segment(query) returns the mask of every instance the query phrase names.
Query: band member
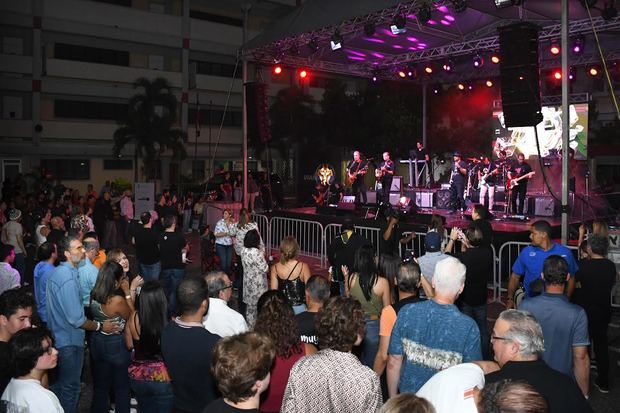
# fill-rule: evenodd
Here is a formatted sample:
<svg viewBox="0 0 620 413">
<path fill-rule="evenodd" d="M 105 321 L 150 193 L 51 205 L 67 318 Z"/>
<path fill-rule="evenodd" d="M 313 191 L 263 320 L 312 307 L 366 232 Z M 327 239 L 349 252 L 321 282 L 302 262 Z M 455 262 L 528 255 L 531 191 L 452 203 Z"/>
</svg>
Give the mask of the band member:
<svg viewBox="0 0 620 413">
<path fill-rule="evenodd" d="M 366 189 L 364 178 L 368 168 L 368 162 L 362 160 L 359 151 L 355 151 L 353 154 L 353 160 L 348 163 L 347 170 L 349 181 L 352 185 L 352 193 L 355 197 L 355 202 L 360 204 L 360 201 L 365 204 L 367 202 Z"/>
<path fill-rule="evenodd" d="M 432 184 L 432 175 L 430 157 L 427 151 L 422 142 L 418 141 L 416 144 L 416 161 L 425 161 L 426 168 L 425 175 L 426 185 L 429 186 Z M 420 162 L 417 167 L 420 167 L 422 163 Z"/>
<path fill-rule="evenodd" d="M 524 211 L 524 205 L 527 189 L 528 182 L 530 178 L 525 178 L 521 179 L 517 182 L 513 181 L 532 172 L 531 166 L 525 162 L 525 158 L 524 154 L 518 154 L 518 163 L 514 164 L 509 172 L 508 177 L 511 181 L 512 201 L 511 199 L 512 207 L 512 211 L 514 214 L 523 215 Z M 517 206 L 517 197 L 519 202 L 518 209 Z"/>
<path fill-rule="evenodd" d="M 326 185 L 322 185 L 320 182 L 315 184 L 315 187 L 311 195 L 314 201 L 314 205 L 321 206 L 325 204 L 326 198 L 328 195 L 328 186 Z"/>
<path fill-rule="evenodd" d="M 389 195 L 391 187 L 395 169 L 395 164 L 390 158 L 389 152 L 383 152 L 383 161 L 380 163 L 376 172 L 376 176 L 378 177 L 381 184 L 377 191 L 378 199 L 378 203 L 383 202 L 389 205 Z"/>
<path fill-rule="evenodd" d="M 480 186 L 480 190 L 479 203 L 487 206 L 488 211 L 492 213 L 494 205 L 494 195 L 497 181 L 499 180 L 499 176 L 502 172 L 503 168 L 506 163 L 506 152 L 502 150 L 498 153 L 499 159 L 491 162 L 488 157 L 484 157 L 483 162 L 478 172 L 478 178 Z M 488 204 L 485 204 L 484 199 L 488 192 Z"/>
<path fill-rule="evenodd" d="M 451 185 L 450 190 L 450 202 L 451 208 L 450 212 L 453 213 L 458 209 L 465 211 L 466 207 L 464 197 L 465 186 L 468 172 L 466 163 L 461 159 L 461 153 L 457 151 L 453 156 L 453 164 L 451 170 L 451 176 L 450 181 Z"/>
</svg>

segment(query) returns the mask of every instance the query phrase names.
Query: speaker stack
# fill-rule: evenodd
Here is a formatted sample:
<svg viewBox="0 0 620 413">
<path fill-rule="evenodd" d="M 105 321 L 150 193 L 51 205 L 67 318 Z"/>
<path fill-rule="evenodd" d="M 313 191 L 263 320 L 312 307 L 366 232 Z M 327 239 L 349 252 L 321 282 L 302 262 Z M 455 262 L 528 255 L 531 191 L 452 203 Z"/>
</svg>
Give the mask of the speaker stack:
<svg viewBox="0 0 620 413">
<path fill-rule="evenodd" d="M 259 142 L 266 143 L 271 139 L 268 110 L 269 112 L 267 91 L 268 87 L 265 83 L 253 82 L 245 83 L 246 93 L 248 140 L 255 142 Z"/>
<path fill-rule="evenodd" d="M 505 127 L 515 127 L 534 126 L 542 121 L 539 67 L 538 40 L 539 27 L 531 23 L 525 22 L 520 22 L 498 28 L 500 49 L 500 71 L 502 103 Z"/>
</svg>

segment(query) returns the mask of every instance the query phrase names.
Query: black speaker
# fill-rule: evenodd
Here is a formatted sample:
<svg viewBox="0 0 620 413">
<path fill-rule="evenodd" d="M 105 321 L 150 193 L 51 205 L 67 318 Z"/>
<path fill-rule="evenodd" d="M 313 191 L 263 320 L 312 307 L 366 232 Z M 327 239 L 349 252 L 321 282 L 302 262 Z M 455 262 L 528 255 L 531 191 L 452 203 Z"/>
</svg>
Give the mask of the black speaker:
<svg viewBox="0 0 620 413">
<path fill-rule="evenodd" d="M 538 44 L 538 33 L 540 28 L 534 24 L 526 22 L 520 22 L 498 28 L 500 48 L 500 67 L 501 93 L 505 127 L 535 126 L 542 121 Z"/>
<path fill-rule="evenodd" d="M 263 83 L 253 82 L 245 83 L 246 93 L 247 121 L 248 133 L 248 140 L 252 142 L 260 142 L 264 143 L 269 141 L 271 137 L 269 121 L 268 106 L 267 85 Z"/>
<path fill-rule="evenodd" d="M 439 190 L 438 192 L 437 190 L 435 197 L 436 207 L 440 209 L 449 209 L 450 207 L 450 190 Z"/>
</svg>

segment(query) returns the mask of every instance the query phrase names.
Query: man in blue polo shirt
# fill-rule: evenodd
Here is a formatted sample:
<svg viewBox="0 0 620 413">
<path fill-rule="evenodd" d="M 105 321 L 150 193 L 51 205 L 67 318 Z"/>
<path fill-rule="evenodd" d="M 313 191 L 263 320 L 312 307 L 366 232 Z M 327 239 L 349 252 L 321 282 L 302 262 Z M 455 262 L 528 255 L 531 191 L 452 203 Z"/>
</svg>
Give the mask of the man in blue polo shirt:
<svg viewBox="0 0 620 413">
<path fill-rule="evenodd" d="M 553 242 L 551 238 L 551 225 L 546 220 L 539 220 L 532 224 L 530 230 L 530 237 L 532 244 L 522 250 L 512 267 L 512 273 L 509 281 L 507 295 L 507 308 L 515 308 L 514 303 L 514 294 L 519 284 L 521 277 L 523 277 L 523 283 L 526 293 L 526 297 L 531 297 L 532 295 L 529 287 L 531 282 L 540 278 L 543 270 L 543 264 L 546 258 L 552 255 L 558 255 L 565 259 L 568 265 L 568 271 L 570 276 L 565 293 L 570 298 L 574 289 L 574 276 L 578 270 L 578 266 L 570 249 L 560 244 Z"/>
<path fill-rule="evenodd" d="M 566 283 L 570 277 L 566 260 L 560 256 L 552 255 L 544 261 L 542 276 L 545 284 L 545 291 L 542 295 L 526 299 L 519 306 L 519 310 L 529 311 L 538 321 L 541 325 L 544 341 L 544 351 L 542 358 L 551 368 L 575 378 L 577 383 L 586 397 L 589 393 L 589 372 L 590 364 L 588 352 L 589 341 L 587 316 L 584 309 L 577 305 L 570 303 L 564 292 Z"/>
<path fill-rule="evenodd" d="M 51 388 L 58 398 L 65 412 L 70 413 L 76 412 L 80 391 L 80 377 L 83 363 L 85 330 L 113 333 L 118 331 L 118 326 L 108 320 L 102 323 L 89 320 L 85 317 L 80 288 L 78 271 L 77 266 L 84 257 L 84 247 L 79 239 L 75 237 L 64 237 L 58 244 L 58 255 L 62 262 L 51 274 L 48 280 L 46 288 L 46 297 L 48 325 L 54 336 L 55 341 L 54 346 L 58 351 L 58 366 L 56 370 L 56 376 Z"/>
</svg>

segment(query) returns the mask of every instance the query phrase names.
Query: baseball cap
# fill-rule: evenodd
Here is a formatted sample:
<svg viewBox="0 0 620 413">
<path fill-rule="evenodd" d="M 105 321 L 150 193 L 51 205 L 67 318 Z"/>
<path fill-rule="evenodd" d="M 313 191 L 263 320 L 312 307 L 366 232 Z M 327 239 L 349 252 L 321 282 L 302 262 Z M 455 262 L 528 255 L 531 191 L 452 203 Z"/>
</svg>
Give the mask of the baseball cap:
<svg viewBox="0 0 620 413">
<path fill-rule="evenodd" d="M 442 242 L 442 236 L 436 232 L 432 231 L 434 232 L 429 232 L 426 234 L 425 241 L 425 247 L 427 252 L 435 252 L 440 251 Z"/>
<path fill-rule="evenodd" d="M 460 151 L 455 151 L 453 154 L 453 156 L 462 156 Z"/>
</svg>

